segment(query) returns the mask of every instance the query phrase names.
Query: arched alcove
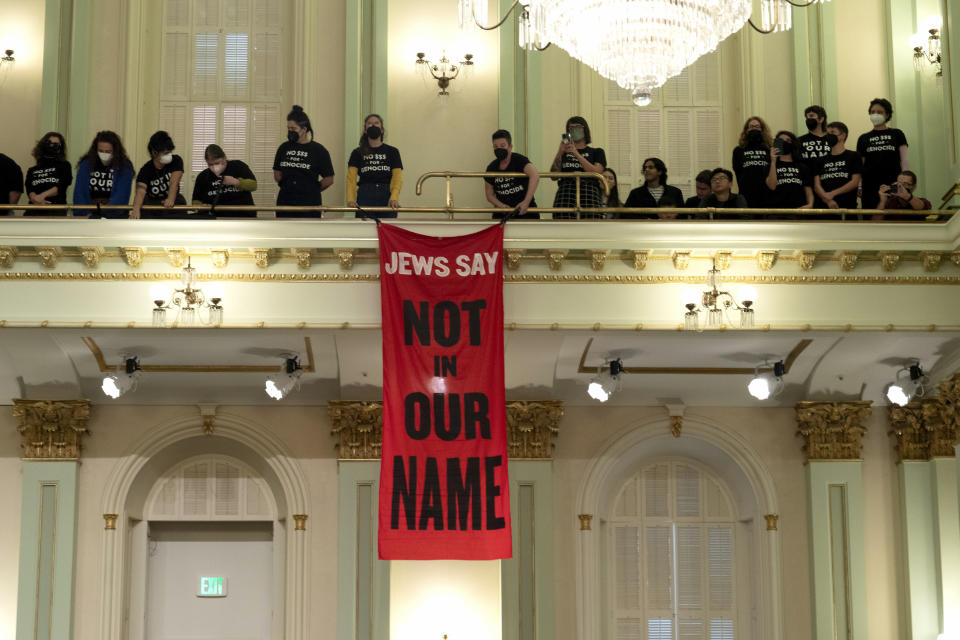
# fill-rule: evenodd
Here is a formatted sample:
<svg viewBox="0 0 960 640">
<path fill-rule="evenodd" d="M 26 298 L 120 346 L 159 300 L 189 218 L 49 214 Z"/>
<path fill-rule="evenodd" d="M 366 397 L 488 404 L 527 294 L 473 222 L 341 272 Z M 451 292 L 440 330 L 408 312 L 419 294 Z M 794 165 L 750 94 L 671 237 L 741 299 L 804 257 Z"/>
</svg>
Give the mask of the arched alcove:
<svg viewBox="0 0 960 640">
<path fill-rule="evenodd" d="M 745 439 L 722 425 L 702 418 L 687 416 L 684 420 L 682 438 L 671 436 L 668 422 L 660 418 L 630 425 L 607 443 L 589 465 L 578 495 L 578 513 L 594 515 L 591 531 L 582 531 L 578 548 L 577 584 L 579 636 L 585 640 L 600 640 L 603 636 L 605 604 L 604 523 L 612 513 L 615 499 L 624 483 L 642 467 L 657 459 L 674 458 L 693 460 L 708 467 L 728 485 L 740 521 L 754 541 L 750 562 L 757 576 L 752 591 L 752 606 L 758 614 L 752 637 L 779 640 L 783 635 L 780 537 L 776 530 L 767 531 L 763 514 L 779 514 L 777 496 L 772 478 L 759 456 Z"/>
<path fill-rule="evenodd" d="M 283 577 L 278 586 L 284 593 L 283 622 L 277 633 L 280 637 L 300 640 L 307 637 L 306 622 L 306 570 L 309 530 L 296 530 L 293 515 L 307 514 L 308 494 L 306 480 L 296 461 L 279 440 L 264 426 L 237 416 L 217 414 L 214 435 L 203 435 L 200 415 L 182 418 L 155 426 L 115 466 L 108 479 L 102 503 L 103 514 L 117 514 L 116 529 L 104 531 L 101 558 L 101 602 L 100 637 L 106 640 L 137 638 L 137 620 L 131 620 L 129 628 L 124 626 L 130 612 L 143 610 L 142 576 L 138 574 L 138 552 L 146 543 L 146 526 L 137 526 L 144 522 L 145 506 L 151 490 L 164 473 L 188 458 L 206 455 L 221 455 L 236 459 L 254 470 L 269 489 L 279 527 L 276 542 L 282 546 L 282 559 L 277 563 Z"/>
</svg>

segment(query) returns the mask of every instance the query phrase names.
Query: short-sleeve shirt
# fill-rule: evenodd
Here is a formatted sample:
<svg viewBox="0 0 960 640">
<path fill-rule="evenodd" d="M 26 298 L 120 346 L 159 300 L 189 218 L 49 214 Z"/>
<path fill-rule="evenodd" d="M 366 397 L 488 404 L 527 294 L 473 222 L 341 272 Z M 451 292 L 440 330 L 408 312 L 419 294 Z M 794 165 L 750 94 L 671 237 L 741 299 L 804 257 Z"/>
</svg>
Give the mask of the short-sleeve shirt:
<svg viewBox="0 0 960 640">
<path fill-rule="evenodd" d="M 492 185 L 495 197 L 501 202 L 511 207 L 517 206 L 526 198 L 529 186 L 529 179 L 525 177 L 486 177 L 485 181 Z M 495 160 L 486 167 L 486 172 L 523 172 L 525 167 L 531 163 L 526 156 L 516 153 L 512 153 L 510 161 L 505 169 L 500 170 L 500 160 Z M 534 198 L 529 205 L 537 208 Z"/>
<path fill-rule="evenodd" d="M 175 154 L 169 164 L 163 165 L 160 169 L 156 168 L 152 160 L 144 164 L 139 171 L 136 179 L 136 183 L 146 185 L 146 201 L 162 201 L 168 199 L 172 174 L 178 171 L 183 172 L 184 166 L 182 158 Z M 179 192 L 179 184 L 176 192 Z"/>
<path fill-rule="evenodd" d="M 602 207 L 601 188 L 595 179 L 582 179 L 580 185 L 580 207 Z M 554 207 L 575 207 L 575 181 L 571 179 L 560 179 L 554 201 Z M 606 167 L 605 151 L 601 148 L 594 148 L 587 146 L 577 151 L 589 162 Z M 561 159 L 560 172 L 583 172 L 584 170 L 578 158 L 572 154 L 564 153 Z"/>
<path fill-rule="evenodd" d="M 276 153 L 273 169 L 282 173 L 277 201 L 277 205 L 305 206 L 322 204 L 321 189 L 319 179 L 335 175 L 329 152 L 322 144 L 312 141 L 303 144 L 287 142 L 280 145 Z"/>
<path fill-rule="evenodd" d="M 862 170 L 860 157 L 856 152 L 846 149 L 843 153 L 836 155 L 829 155 L 821 158 L 815 169 L 816 174 L 819 178 L 822 189 L 827 193 L 845 185 L 852 179 L 854 175 L 861 174 Z M 834 200 L 840 208 L 852 209 L 857 207 L 857 197 L 856 188 L 848 192 L 836 196 Z"/>
<path fill-rule="evenodd" d="M 358 184 L 366 184 L 373 183 L 390 184 L 393 169 L 403 169 L 401 157 L 398 149 L 390 145 L 383 144 L 377 147 L 370 147 L 369 153 L 362 155 L 359 147 L 353 150 L 348 161 L 348 166 L 358 168 Z"/>
<path fill-rule="evenodd" d="M 4 154 L 0 154 L 0 203 L 7 204 L 10 191 L 15 192 L 22 193 L 24 185 L 24 178 L 21 167 L 13 160 Z"/>
<path fill-rule="evenodd" d="M 818 136 L 812 133 L 808 133 L 799 137 L 798 141 L 800 148 L 800 158 L 809 161 L 829 155 L 831 151 L 831 148 L 826 141 L 826 136 Z"/>
<path fill-rule="evenodd" d="M 192 200 L 206 204 L 233 205 L 254 205 L 252 194 L 248 191 L 241 190 L 238 186 L 223 184 L 222 176 L 228 176 L 240 179 L 256 180 L 255 175 L 245 163 L 239 160 L 229 160 L 221 176 L 216 176 L 208 167 L 198 175 L 194 185 Z M 224 215 L 231 215 L 229 212 Z"/>
<path fill-rule="evenodd" d="M 877 185 L 894 182 L 901 170 L 899 147 L 907 145 L 906 137 L 901 130 L 893 128 L 878 130 L 872 130 L 860 136 L 857 143 L 857 153 L 864 159 L 863 172 L 864 182 L 871 185 Z"/>
<path fill-rule="evenodd" d="M 72 169 L 70 163 L 64 160 L 41 158 L 36 166 L 30 168 L 27 172 L 24 184 L 26 193 L 41 193 L 53 187 L 58 187 L 58 193 L 46 199 L 52 204 L 66 204 L 66 190 L 72 182 Z"/>
<path fill-rule="evenodd" d="M 751 208 L 764 208 L 769 198 L 769 190 L 766 186 L 765 180 L 769 173 L 770 161 L 770 149 L 765 145 L 748 145 L 744 147 L 735 147 L 733 151 L 733 169 L 737 178 L 737 183 L 741 193 L 747 200 Z"/>
<path fill-rule="evenodd" d="M 812 180 L 810 172 L 807 166 L 801 163 L 778 160 L 776 170 L 777 186 L 772 195 L 772 201 L 769 205 L 773 208 L 799 208 L 805 206 L 807 202 L 805 187 L 812 187 Z"/>
</svg>

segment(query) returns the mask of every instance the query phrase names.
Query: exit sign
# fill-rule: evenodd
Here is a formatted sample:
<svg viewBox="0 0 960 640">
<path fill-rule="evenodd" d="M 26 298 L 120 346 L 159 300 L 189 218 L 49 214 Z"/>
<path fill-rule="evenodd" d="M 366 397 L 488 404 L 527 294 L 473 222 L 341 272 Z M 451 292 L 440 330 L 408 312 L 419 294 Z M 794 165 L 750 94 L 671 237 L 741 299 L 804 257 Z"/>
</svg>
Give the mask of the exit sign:
<svg viewBox="0 0 960 640">
<path fill-rule="evenodd" d="M 199 582 L 199 589 L 197 595 L 199 597 L 225 597 L 227 594 L 227 583 L 225 577 L 200 577 Z"/>
</svg>

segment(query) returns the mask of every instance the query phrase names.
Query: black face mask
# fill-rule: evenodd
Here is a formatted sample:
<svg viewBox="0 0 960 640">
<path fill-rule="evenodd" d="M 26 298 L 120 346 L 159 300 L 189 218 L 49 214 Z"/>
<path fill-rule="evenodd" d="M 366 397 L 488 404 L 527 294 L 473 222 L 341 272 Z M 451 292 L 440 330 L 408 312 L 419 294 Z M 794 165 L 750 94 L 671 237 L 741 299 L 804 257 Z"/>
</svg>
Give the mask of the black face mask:
<svg viewBox="0 0 960 640">
<path fill-rule="evenodd" d="M 53 142 L 47 142 L 44 156 L 49 157 L 55 157 L 59 155 L 63 146 L 59 143 Z"/>
<path fill-rule="evenodd" d="M 300 137 L 298 132 L 294 131 L 288 131 L 288 133 L 287 137 L 289 142 L 293 143 L 297 143 Z"/>
<path fill-rule="evenodd" d="M 806 125 L 808 130 L 812 131 L 817 128 L 818 124 L 818 120 L 815 118 L 806 118 Z"/>
<path fill-rule="evenodd" d="M 839 141 L 838 136 L 834 134 L 828 133 L 825 137 L 825 141 L 831 148 L 837 145 Z"/>
<path fill-rule="evenodd" d="M 379 139 L 382 135 L 382 129 L 375 125 L 366 128 L 366 134 L 369 139 Z"/>
<path fill-rule="evenodd" d="M 494 148 L 494 154 L 497 159 L 501 161 L 505 160 L 509 154 L 508 150 L 504 148 Z"/>
<path fill-rule="evenodd" d="M 746 137 L 747 141 L 752 144 L 758 144 L 762 142 L 762 133 L 758 130 L 749 130 Z"/>
<path fill-rule="evenodd" d="M 783 141 L 781 148 L 781 155 L 791 155 L 794 150 L 794 145 L 790 142 Z"/>
</svg>

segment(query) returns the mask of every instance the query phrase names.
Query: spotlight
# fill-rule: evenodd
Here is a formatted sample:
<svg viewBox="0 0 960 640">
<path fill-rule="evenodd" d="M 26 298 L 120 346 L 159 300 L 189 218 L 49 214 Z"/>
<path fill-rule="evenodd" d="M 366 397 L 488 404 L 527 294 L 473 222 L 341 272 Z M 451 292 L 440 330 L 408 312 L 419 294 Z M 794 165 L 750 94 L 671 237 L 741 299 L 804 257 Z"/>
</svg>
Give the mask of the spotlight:
<svg viewBox="0 0 960 640">
<path fill-rule="evenodd" d="M 623 367 L 621 358 L 612 361 L 607 365 L 598 369 L 598 375 L 590 382 L 587 392 L 590 397 L 601 402 L 606 402 L 613 393 L 620 388 L 620 376 L 623 372 Z"/>
<path fill-rule="evenodd" d="M 124 355 L 122 362 L 117 365 L 117 372 L 104 377 L 101 386 L 103 393 L 112 399 L 116 399 L 125 393 L 136 388 L 139 378 L 141 369 L 138 357 L 136 356 Z"/>
<path fill-rule="evenodd" d="M 290 393 L 297 384 L 302 373 L 302 368 L 299 363 L 297 355 L 287 354 L 280 368 L 279 373 L 273 374 L 267 377 L 265 384 L 265 391 L 272 398 L 279 401 Z"/>
<path fill-rule="evenodd" d="M 785 372 L 785 366 L 783 361 L 778 361 L 772 365 L 772 371 L 761 374 L 756 369 L 754 378 L 748 383 L 748 391 L 750 395 L 759 400 L 765 400 L 774 395 L 778 395 L 783 389 L 783 376 Z"/>
<path fill-rule="evenodd" d="M 927 379 L 919 363 L 917 362 L 908 367 L 904 367 L 898 371 L 894 382 L 888 387 L 886 395 L 890 402 L 899 406 L 903 406 L 907 405 L 912 397 L 922 397 L 925 390 L 923 384 Z M 909 380 L 905 379 L 904 373 L 908 375 Z"/>
</svg>

